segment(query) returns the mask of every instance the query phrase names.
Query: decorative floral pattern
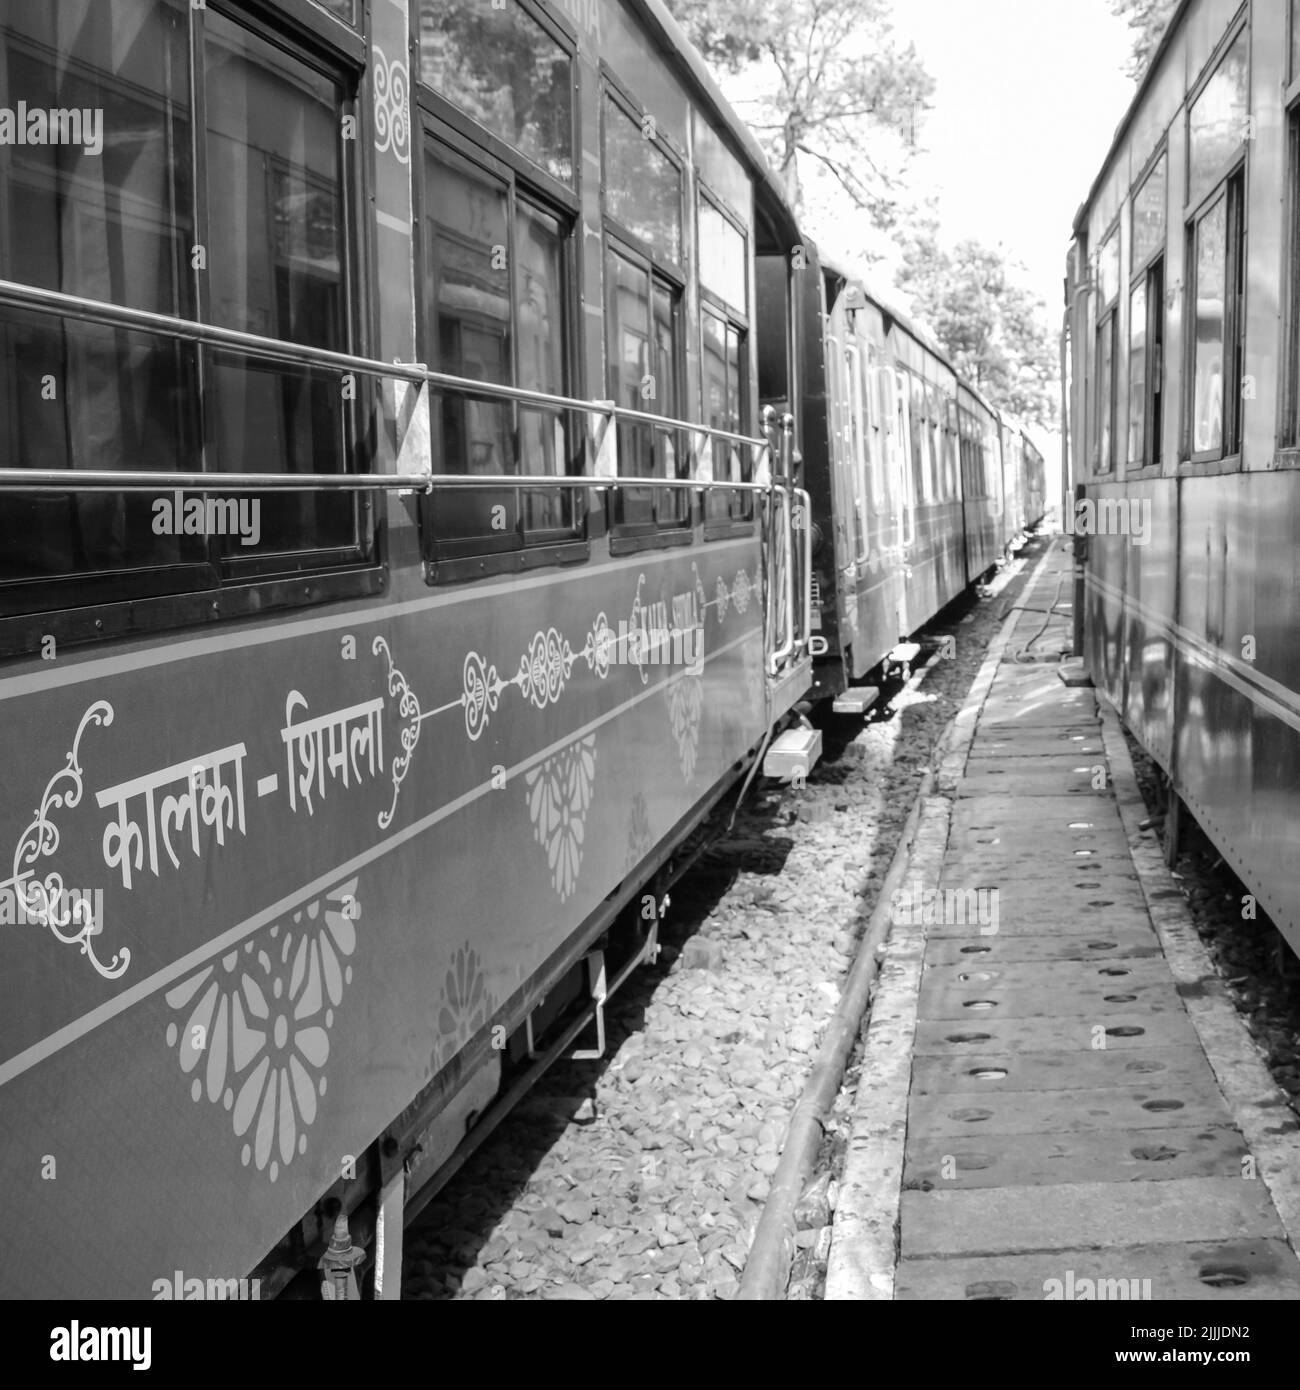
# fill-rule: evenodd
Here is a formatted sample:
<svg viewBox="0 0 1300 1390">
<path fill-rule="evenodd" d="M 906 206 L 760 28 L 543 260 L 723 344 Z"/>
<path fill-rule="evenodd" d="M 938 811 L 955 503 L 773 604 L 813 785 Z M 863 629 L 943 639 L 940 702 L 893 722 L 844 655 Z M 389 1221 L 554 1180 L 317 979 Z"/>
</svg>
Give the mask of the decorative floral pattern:
<svg viewBox="0 0 1300 1390">
<path fill-rule="evenodd" d="M 525 774 L 527 805 L 537 841 L 545 848 L 554 889 L 563 903 L 574 893 L 581 867 L 585 837 L 585 818 L 592 801 L 596 761 L 596 740 L 593 734 L 571 744 Z"/>
<path fill-rule="evenodd" d="M 376 152 L 381 155 L 391 149 L 401 164 L 409 163 L 409 77 L 406 65 L 396 57 L 390 64 L 378 45 L 372 47 L 372 69 L 374 88 L 374 119 Z"/>
<path fill-rule="evenodd" d="M 97 959 L 90 940 L 102 932 L 102 922 L 96 922 L 86 900 L 79 900 L 70 914 L 58 915 L 66 899 L 62 875 L 53 870 L 40 879 L 29 866 L 58 852 L 61 832 L 50 817 L 55 810 L 77 807 L 84 793 L 83 772 L 80 762 L 80 742 L 89 725 L 111 726 L 114 714 L 111 704 L 99 700 L 84 711 L 64 765 L 48 782 L 35 817 L 20 836 L 12 862 L 12 877 L 8 883 L 32 920 L 47 927 L 62 944 L 78 944 L 96 972 L 106 979 L 119 979 L 129 967 L 131 956 L 129 947 L 117 952 L 107 966 Z M 71 922 L 80 928 L 69 936 L 59 930 Z"/>
<path fill-rule="evenodd" d="M 671 679 L 668 685 L 669 719 L 678 750 L 683 779 L 689 783 L 695 772 L 703 707 L 703 674 L 689 671 Z"/>
<path fill-rule="evenodd" d="M 438 1040 L 435 1048 L 433 1062 L 435 1071 L 452 1058 L 488 1021 L 495 1010 L 496 1002 L 488 989 L 482 959 L 467 942 L 455 951 L 443 985 L 441 1002 L 437 1012 Z"/>
<path fill-rule="evenodd" d="M 627 855 L 624 867 L 625 872 L 635 868 L 648 854 L 653 844 L 646 799 L 643 792 L 637 791 L 632 798 L 631 815 L 627 846 Z"/>
<path fill-rule="evenodd" d="M 307 1130 L 316 1119 L 318 1098 L 326 1093 L 330 1030 L 353 969 L 345 963 L 357 948 L 356 921 L 361 917 L 354 878 L 294 913 L 290 922 L 273 925 L 265 936 L 226 953 L 168 992 L 165 1000 L 185 1021 L 167 1025 L 166 1044 L 176 1050 L 182 1073 L 193 1076 L 190 1095 L 196 1103 L 204 1098 L 230 1112 L 235 1138 L 244 1140 L 240 1159 L 276 1181 L 282 1168 L 307 1150 Z"/>
</svg>

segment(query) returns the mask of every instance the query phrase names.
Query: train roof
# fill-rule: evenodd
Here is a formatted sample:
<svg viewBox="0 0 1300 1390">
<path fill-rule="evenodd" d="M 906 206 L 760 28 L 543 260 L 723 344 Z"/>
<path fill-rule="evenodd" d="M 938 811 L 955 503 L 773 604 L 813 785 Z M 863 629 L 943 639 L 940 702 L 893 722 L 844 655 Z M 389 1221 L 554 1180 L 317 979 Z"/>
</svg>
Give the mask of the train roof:
<svg viewBox="0 0 1300 1390">
<path fill-rule="evenodd" d="M 880 309 L 886 322 L 886 332 L 891 324 L 897 325 L 932 353 L 956 378 L 959 388 L 965 390 L 1000 426 L 1019 434 L 1041 454 L 1037 446 L 1033 445 L 1027 430 L 1019 419 L 1000 410 L 971 382 L 961 374 L 930 331 L 922 327 L 895 308 L 883 297 L 874 291 L 862 271 L 850 263 L 833 256 L 823 256 L 822 261 L 823 268 L 851 283 L 857 283 L 866 297 Z"/>
<path fill-rule="evenodd" d="M 1193 0 L 1180 0 L 1152 54 L 1145 72 L 1127 109 L 1116 128 L 1111 144 L 1085 199 L 1076 213 L 1072 231 L 1077 236 L 1083 231 L 1088 212 L 1117 155 L 1121 150 L 1134 120 L 1155 80 L 1160 66 Z"/>
<path fill-rule="evenodd" d="M 930 331 L 911 319 L 888 300 L 874 290 L 866 274 L 857 266 L 840 258 L 823 254 L 821 263 L 823 267 L 847 281 L 859 285 L 865 296 L 877 306 L 888 323 L 895 324 L 921 344 L 956 375 L 956 370 L 938 340 Z"/>
<path fill-rule="evenodd" d="M 783 187 L 757 140 L 731 107 L 703 59 L 662 0 L 628 0 L 629 7 L 643 22 L 691 86 L 700 92 L 714 122 L 724 130 L 754 178 L 756 202 L 772 220 L 776 232 L 790 246 L 802 240 L 796 216 Z"/>
</svg>

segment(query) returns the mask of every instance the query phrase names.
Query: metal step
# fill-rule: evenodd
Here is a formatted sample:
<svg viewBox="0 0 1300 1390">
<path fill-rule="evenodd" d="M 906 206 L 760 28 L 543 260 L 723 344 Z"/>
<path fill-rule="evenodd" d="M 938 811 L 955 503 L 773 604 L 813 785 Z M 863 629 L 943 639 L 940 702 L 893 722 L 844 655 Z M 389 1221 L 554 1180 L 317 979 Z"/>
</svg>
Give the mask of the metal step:
<svg viewBox="0 0 1300 1390">
<path fill-rule="evenodd" d="M 893 665 L 910 665 L 920 653 L 921 648 L 919 643 L 911 642 L 903 642 L 896 646 L 886 657 L 886 662 Z"/>
<path fill-rule="evenodd" d="M 879 691 L 877 687 L 865 686 L 848 688 L 835 698 L 832 708 L 836 714 L 864 715 L 878 699 Z"/>
<path fill-rule="evenodd" d="M 772 744 L 765 755 L 762 769 L 765 776 L 786 781 L 804 781 L 822 754 L 822 734 L 820 730 L 800 727 L 788 730 L 779 736 Z"/>
</svg>

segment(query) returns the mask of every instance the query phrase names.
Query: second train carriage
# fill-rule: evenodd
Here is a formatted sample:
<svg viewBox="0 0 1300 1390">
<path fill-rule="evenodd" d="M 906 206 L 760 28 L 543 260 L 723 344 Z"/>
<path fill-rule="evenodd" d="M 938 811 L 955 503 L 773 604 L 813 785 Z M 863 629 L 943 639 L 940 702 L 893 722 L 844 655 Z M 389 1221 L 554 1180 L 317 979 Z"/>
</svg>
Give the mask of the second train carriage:
<svg viewBox="0 0 1300 1390">
<path fill-rule="evenodd" d="M 0 1171 L 14 1210 L 0 1289 L 6 1296 L 134 1296 L 257 1272 L 270 1292 L 329 1234 L 324 1197 L 338 1199 L 359 1240 L 385 1226 L 383 1292 L 395 1294 L 403 1196 L 438 1168 L 516 1068 L 573 1043 L 564 1004 L 579 995 L 587 1017 L 653 939 L 653 920 L 608 935 L 811 681 L 791 440 L 759 436 L 759 346 L 769 394 L 803 417 L 793 336 L 798 230 L 764 163 L 658 0 L 483 5 L 476 0 L 207 0 L 11 0 L 0 9 L 0 107 L 102 113 L 102 142 L 0 144 L 0 746 L 5 968 L 0 990 Z"/>
<path fill-rule="evenodd" d="M 805 483 L 813 504 L 814 631 L 826 646 L 817 667 L 816 696 L 823 699 L 859 684 L 902 642 L 1002 559 L 1015 537 L 1043 517 L 1042 457 L 1018 424 L 1002 418 L 974 388 L 958 376 L 929 335 L 875 297 L 849 272 L 826 262 L 821 279 L 826 309 L 816 331 L 805 334 L 804 356 L 820 364 L 826 399 L 827 446 L 805 456 Z"/>
<path fill-rule="evenodd" d="M 1067 273 L 1066 326 L 1071 351 L 1070 456 L 1076 496 L 1064 499 L 1084 577 L 1080 594 L 1088 669 L 1247 888 L 1297 950 L 1300 942 L 1300 651 L 1294 636 L 1300 601 L 1300 119 L 1300 3 L 1185 0 L 1178 7 L 1076 220 Z"/>
</svg>

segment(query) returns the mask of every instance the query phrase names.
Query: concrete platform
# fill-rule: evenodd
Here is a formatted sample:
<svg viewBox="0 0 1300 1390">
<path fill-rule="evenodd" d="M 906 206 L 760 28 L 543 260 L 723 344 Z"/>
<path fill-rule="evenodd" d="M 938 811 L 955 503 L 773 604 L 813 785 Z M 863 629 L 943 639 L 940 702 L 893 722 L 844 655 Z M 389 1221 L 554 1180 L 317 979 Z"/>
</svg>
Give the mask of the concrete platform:
<svg viewBox="0 0 1300 1390">
<path fill-rule="evenodd" d="M 1068 646 L 1070 613 L 1057 612 L 1037 637 L 1054 596 L 1070 593 L 1070 555 L 1059 542 L 1043 559 L 993 647 L 955 724 L 937 794 L 926 800 L 870 1016 L 853 1129 L 835 1217 L 825 1297 L 975 1300 L 1149 1298 L 1230 1300 L 1300 1297 L 1300 1267 L 1288 1234 L 1300 1225 L 1300 1125 L 1266 1070 L 1187 924 L 1181 895 L 1138 825 L 1144 812 L 1115 719 L 1089 687 L 1065 684 L 1041 656 Z"/>
</svg>

